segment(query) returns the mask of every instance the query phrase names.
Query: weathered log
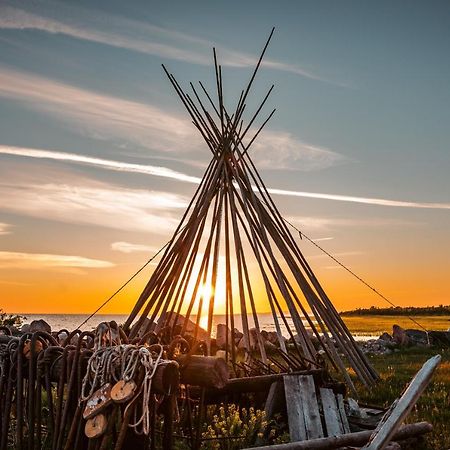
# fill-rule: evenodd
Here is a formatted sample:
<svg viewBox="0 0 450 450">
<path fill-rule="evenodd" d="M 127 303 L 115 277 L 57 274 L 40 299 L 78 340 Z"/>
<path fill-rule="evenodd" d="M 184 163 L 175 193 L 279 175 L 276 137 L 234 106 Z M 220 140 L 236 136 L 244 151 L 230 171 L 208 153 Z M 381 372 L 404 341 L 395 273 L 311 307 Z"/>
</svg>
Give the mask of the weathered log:
<svg viewBox="0 0 450 450">
<path fill-rule="evenodd" d="M 181 355 L 176 359 L 180 366 L 181 382 L 189 385 L 220 389 L 225 387 L 227 385 L 229 377 L 229 373 L 227 365 L 224 359 L 215 357 L 192 355 L 193 356 Z"/>
<path fill-rule="evenodd" d="M 235 378 L 229 379 L 226 385 L 222 390 L 225 393 L 258 392 L 268 391 L 272 383 L 283 379 L 284 374 L 274 374 L 240 378 Z M 312 369 L 314 370 L 299 371 L 290 373 L 290 375 L 312 375 L 320 379 L 325 373 L 325 371 L 321 369 Z"/>
<path fill-rule="evenodd" d="M 329 437 L 296 442 L 262 447 L 252 447 L 252 450 L 330 450 L 348 446 L 361 446 L 367 443 L 374 430 L 367 430 L 369 431 L 364 431 Z M 397 431 L 393 437 L 396 441 L 412 437 L 416 437 L 431 432 L 433 428 L 431 424 L 427 422 L 420 422 L 418 423 L 405 425 Z"/>
<path fill-rule="evenodd" d="M 155 392 L 164 394 L 169 395 L 177 391 L 180 380 L 180 375 L 179 364 L 175 361 L 168 360 L 166 361 L 161 361 L 159 364 L 152 381 L 152 387 Z"/>
<path fill-rule="evenodd" d="M 268 375 L 264 375 L 251 377 L 229 379 L 225 386 L 220 389 L 210 387 L 205 390 L 205 402 L 208 404 L 216 404 L 226 400 L 227 396 L 235 394 L 268 392 L 272 383 L 279 381 L 282 381 L 285 374 L 272 374 Z M 313 375 L 317 383 L 319 384 L 328 385 L 322 381 L 325 371 L 320 369 L 314 369 L 305 371 L 293 372 L 293 374 L 309 375 Z M 199 398 L 201 391 L 196 385 L 190 387 L 190 394 L 192 398 Z"/>
</svg>

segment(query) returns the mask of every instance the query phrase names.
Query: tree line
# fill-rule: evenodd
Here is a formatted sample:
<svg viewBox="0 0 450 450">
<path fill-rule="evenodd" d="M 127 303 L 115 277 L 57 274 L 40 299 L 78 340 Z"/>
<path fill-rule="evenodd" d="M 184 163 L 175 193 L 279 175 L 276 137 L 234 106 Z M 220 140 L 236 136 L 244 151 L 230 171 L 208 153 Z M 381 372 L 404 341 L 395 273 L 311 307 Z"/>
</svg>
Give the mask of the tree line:
<svg viewBox="0 0 450 450">
<path fill-rule="evenodd" d="M 395 307 L 383 308 L 372 306 L 369 308 L 359 308 L 352 310 L 340 312 L 340 315 L 349 316 L 379 315 L 397 315 L 401 316 L 426 315 L 443 316 L 450 315 L 450 305 L 441 305 L 437 306 L 413 307 Z"/>
</svg>

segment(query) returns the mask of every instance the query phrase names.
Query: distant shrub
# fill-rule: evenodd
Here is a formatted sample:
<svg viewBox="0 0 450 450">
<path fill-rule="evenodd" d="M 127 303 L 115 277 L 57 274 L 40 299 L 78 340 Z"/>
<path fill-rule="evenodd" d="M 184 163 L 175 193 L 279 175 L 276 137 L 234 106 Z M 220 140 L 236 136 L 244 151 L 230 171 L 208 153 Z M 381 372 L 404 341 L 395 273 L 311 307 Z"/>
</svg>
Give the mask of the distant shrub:
<svg viewBox="0 0 450 450">
<path fill-rule="evenodd" d="M 13 314 L 9 314 L 3 311 L 3 309 L 0 309 L 0 326 L 13 326 L 19 328 L 23 323 L 26 318 L 25 316 Z"/>
<path fill-rule="evenodd" d="M 407 316 L 427 315 L 434 316 L 445 316 L 450 315 L 450 305 L 439 305 L 437 306 L 411 307 L 394 307 L 384 308 L 372 306 L 369 308 L 359 308 L 348 311 L 344 311 L 340 313 L 343 316 L 353 316 L 376 315 L 384 315 Z"/>
</svg>

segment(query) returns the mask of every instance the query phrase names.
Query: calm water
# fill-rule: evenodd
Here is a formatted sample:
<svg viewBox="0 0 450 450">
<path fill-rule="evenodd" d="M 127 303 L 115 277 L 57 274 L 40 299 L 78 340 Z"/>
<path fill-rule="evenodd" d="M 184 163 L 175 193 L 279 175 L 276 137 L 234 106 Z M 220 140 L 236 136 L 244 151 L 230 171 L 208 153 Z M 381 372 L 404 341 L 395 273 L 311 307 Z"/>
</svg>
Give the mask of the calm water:
<svg viewBox="0 0 450 450">
<path fill-rule="evenodd" d="M 89 315 L 77 314 L 25 314 L 28 319 L 24 322 L 29 324 L 32 320 L 43 319 L 51 326 L 52 330 L 66 329 L 70 331 L 80 327 L 79 326 Z M 98 314 L 81 327 L 82 330 L 93 330 L 99 322 L 115 320 L 119 324 L 126 322 L 128 315 L 112 315 Z M 271 313 L 259 314 L 258 317 L 260 328 L 267 331 L 276 331 L 275 325 Z M 225 323 L 225 315 L 216 315 L 213 319 L 213 336 L 218 323 Z M 379 335 L 361 335 L 355 334 L 354 336 L 359 340 L 366 340 L 375 338 Z M 242 324 L 240 315 L 235 315 L 235 327 L 242 330 Z M 289 337 L 288 333 L 284 324 L 279 317 L 281 330 L 283 335 Z M 254 327 L 254 322 L 252 316 L 248 315 L 249 327 Z M 292 330 L 294 329 L 291 318 L 286 316 L 287 321 Z M 206 318 L 202 318 L 201 324 L 205 329 L 207 324 Z M 303 322 L 307 325 L 306 321 Z"/>
</svg>

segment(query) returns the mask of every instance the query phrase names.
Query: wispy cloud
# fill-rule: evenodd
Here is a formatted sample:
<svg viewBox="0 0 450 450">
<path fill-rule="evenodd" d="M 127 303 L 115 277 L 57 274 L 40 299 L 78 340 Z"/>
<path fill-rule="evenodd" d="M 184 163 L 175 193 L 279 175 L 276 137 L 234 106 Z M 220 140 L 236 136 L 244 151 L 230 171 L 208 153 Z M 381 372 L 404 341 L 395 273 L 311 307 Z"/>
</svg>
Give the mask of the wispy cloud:
<svg viewBox="0 0 450 450">
<path fill-rule="evenodd" d="M 332 240 L 335 238 L 333 237 L 321 237 L 323 238 L 318 238 L 312 240 L 315 242 L 319 242 Z"/>
<path fill-rule="evenodd" d="M 322 232 L 338 228 L 345 227 L 401 227 L 415 225 L 419 224 L 416 222 L 411 222 L 404 220 L 389 218 L 382 218 L 372 217 L 364 218 L 348 218 L 330 217 L 308 216 L 299 217 L 298 215 L 294 217 L 287 217 L 288 221 L 303 230 L 313 230 L 316 232 Z M 335 239 L 332 237 L 326 237 L 313 240 L 316 242 Z"/>
<path fill-rule="evenodd" d="M 254 142 L 251 149 L 252 159 L 256 162 L 258 167 L 264 169 L 271 169 L 294 170 L 310 171 L 324 169 L 344 163 L 349 161 L 349 159 L 340 154 L 327 149 L 305 143 L 297 139 L 288 132 L 274 132 L 268 129 L 262 138 Z"/>
<path fill-rule="evenodd" d="M 161 27 L 104 13 L 98 14 L 77 7 L 76 15 L 64 10 L 60 4 L 53 4 L 53 8 L 49 8 L 47 12 L 58 11 L 61 17 L 57 18 L 32 12 L 7 5 L 0 6 L 0 28 L 22 30 L 38 30 L 53 34 L 63 34 L 74 38 L 164 58 L 202 65 L 208 65 L 212 64 L 211 53 L 211 47 L 215 45 L 219 51 L 222 65 L 233 67 L 250 67 L 256 65 L 257 56 L 240 51 L 232 50 L 198 37 Z M 268 58 L 262 63 L 268 68 L 288 72 L 308 78 L 328 82 L 332 82 L 297 64 L 282 62 Z M 191 49 L 185 44 L 191 44 Z"/>
<path fill-rule="evenodd" d="M 97 93 L 37 76 L 2 67 L 0 71 L 0 96 L 20 101 L 27 107 L 50 115 L 57 120 L 76 125 L 79 130 L 89 133 L 99 139 L 121 138 L 158 151 L 187 151 L 199 148 L 200 138 L 187 119 L 178 116 L 167 112 L 155 106 L 122 99 Z"/>
<path fill-rule="evenodd" d="M 88 258 L 80 256 L 63 255 L 28 253 L 12 252 L 0 251 L 0 268 L 15 269 L 37 269 L 60 268 L 107 268 L 115 266 L 112 262 Z"/>
<path fill-rule="evenodd" d="M 271 194 L 278 195 L 309 198 L 357 203 L 384 206 L 408 208 L 439 209 L 450 209 L 450 203 L 426 202 L 421 202 L 397 200 L 393 200 L 380 198 L 362 197 L 343 195 L 297 191 L 285 190 L 281 189 L 272 188 L 268 189 Z"/>
<path fill-rule="evenodd" d="M 18 171 L 10 171 L 6 170 L 0 170 L 0 206 L 2 210 L 39 218 L 63 222 L 93 225 L 122 230 L 143 231 L 164 234 L 175 228 L 178 223 L 181 213 L 187 206 L 187 200 L 182 196 L 167 192 L 132 189 L 95 181 L 66 173 L 64 175 L 64 183 L 54 183 L 55 173 L 46 174 L 42 171 L 34 174 L 22 173 Z M 61 170 L 57 173 L 61 177 Z"/>
<path fill-rule="evenodd" d="M 11 232 L 11 229 L 10 231 L 11 226 L 10 224 L 2 223 L 0 221 L 0 235 L 4 235 L 12 233 Z"/>
<path fill-rule="evenodd" d="M 47 159 L 65 162 L 72 162 L 117 171 L 137 173 L 173 179 L 180 181 L 197 184 L 200 182 L 200 178 L 181 173 L 165 167 L 159 166 L 136 164 L 98 158 L 75 154 L 38 149 L 16 147 L 0 145 L 0 154 L 20 156 L 41 159 Z"/>
<path fill-rule="evenodd" d="M 182 157 L 190 152 L 202 152 L 207 157 L 210 153 L 199 134 L 186 117 L 165 111 L 159 107 L 102 94 L 58 82 L 42 77 L 7 68 L 0 68 L 0 96 L 20 101 L 26 107 L 49 115 L 55 119 L 77 127 L 78 131 L 89 134 L 96 139 L 107 140 L 120 139 L 142 147 L 163 152 L 176 152 Z M 264 130 L 262 140 L 254 142 L 253 158 L 259 167 L 277 169 L 320 170 L 347 161 L 345 157 L 330 150 L 304 143 L 289 133 L 281 131 Z M 130 164 L 128 169 L 133 170 Z"/>
<path fill-rule="evenodd" d="M 138 164 L 134 164 L 117 161 L 96 158 L 68 153 L 45 150 L 6 146 L 0 145 L 0 154 L 5 154 L 21 156 L 33 158 L 43 158 L 85 164 L 100 167 L 107 169 L 147 174 L 156 176 L 176 179 L 180 181 L 197 184 L 200 179 L 181 172 L 177 172 L 168 168 Z M 421 202 L 354 196 L 286 190 L 274 188 L 268 188 L 269 192 L 274 195 L 301 197 L 326 200 L 382 206 L 408 208 L 431 209 L 441 209 L 445 210 L 450 209 L 450 203 L 426 202 Z M 318 228 L 328 226 L 333 219 L 312 217 L 296 218 L 301 221 L 304 226 Z M 349 219 L 334 219 L 334 223 L 346 224 L 355 223 Z M 365 223 L 376 224 L 371 220 L 367 220 Z"/>
<path fill-rule="evenodd" d="M 158 250 L 154 247 L 150 246 L 141 244 L 137 244 L 120 241 L 121 242 L 115 242 L 111 244 L 111 248 L 112 250 L 124 253 L 144 252 L 146 253 L 155 252 Z"/>
</svg>

